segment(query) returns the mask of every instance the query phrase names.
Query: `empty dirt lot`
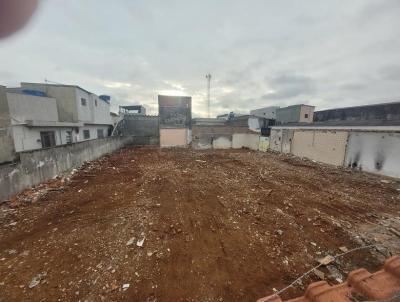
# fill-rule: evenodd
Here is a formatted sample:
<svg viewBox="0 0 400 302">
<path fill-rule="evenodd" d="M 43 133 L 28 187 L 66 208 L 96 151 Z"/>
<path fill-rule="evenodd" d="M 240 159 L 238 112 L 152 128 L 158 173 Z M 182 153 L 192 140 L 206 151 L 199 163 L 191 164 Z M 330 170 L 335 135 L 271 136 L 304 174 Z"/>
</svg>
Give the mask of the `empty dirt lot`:
<svg viewBox="0 0 400 302">
<path fill-rule="evenodd" d="M 394 230 L 399 227 L 400 200 L 399 195 L 400 184 L 394 180 L 366 174 L 347 171 L 275 154 L 252 152 L 246 150 L 208 151 L 144 149 L 127 149 L 87 164 L 64 182 L 55 180 L 45 187 L 46 194 L 29 191 L 10 202 L 2 205 L 0 211 L 0 301 L 253 301 L 283 287 L 314 265 L 319 257 L 341 253 L 339 247 L 351 248 L 376 242 L 385 244 L 377 249 L 356 252 L 344 257 L 329 270 L 323 269 L 328 280 L 339 279 L 330 282 L 340 282 L 340 276 L 331 276 L 333 268 L 345 277 L 350 270 L 362 266 L 372 270 L 380 268 L 384 258 L 391 253 L 399 253 L 399 242 Z M 319 279 L 313 274 L 283 296 L 292 297 L 303 292 L 308 283 Z"/>
</svg>

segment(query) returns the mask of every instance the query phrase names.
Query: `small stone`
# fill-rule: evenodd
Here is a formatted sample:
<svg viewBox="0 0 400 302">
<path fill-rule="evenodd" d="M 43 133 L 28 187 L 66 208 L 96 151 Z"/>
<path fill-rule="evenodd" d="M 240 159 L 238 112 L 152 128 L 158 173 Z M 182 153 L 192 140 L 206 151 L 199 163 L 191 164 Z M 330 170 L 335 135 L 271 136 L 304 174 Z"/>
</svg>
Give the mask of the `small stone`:
<svg viewBox="0 0 400 302">
<path fill-rule="evenodd" d="M 279 229 L 275 231 L 277 232 L 276 233 L 281 236 L 282 234 L 283 236 L 283 231 Z"/>
<path fill-rule="evenodd" d="M 133 237 L 127 241 L 126 246 L 130 246 L 130 245 L 134 244 L 135 240 L 135 237 Z"/>
<path fill-rule="evenodd" d="M 344 246 L 340 247 L 339 246 L 339 250 L 343 252 L 343 253 L 348 252 L 348 248 Z"/>
</svg>

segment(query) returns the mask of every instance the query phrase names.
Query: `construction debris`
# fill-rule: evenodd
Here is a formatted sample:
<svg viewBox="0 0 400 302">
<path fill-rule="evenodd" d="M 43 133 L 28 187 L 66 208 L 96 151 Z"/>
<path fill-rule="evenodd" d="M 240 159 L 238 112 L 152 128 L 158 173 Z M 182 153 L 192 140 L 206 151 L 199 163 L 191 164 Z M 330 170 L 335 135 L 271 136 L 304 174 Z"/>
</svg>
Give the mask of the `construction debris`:
<svg viewBox="0 0 400 302">
<path fill-rule="evenodd" d="M 347 173 L 329 166 L 317 165 L 284 156 L 240 150 L 210 150 L 202 151 L 140 148 L 127 149 L 86 164 L 75 172 L 36 187 L 0 206 L 0 281 L 5 284 L 0 286 L 1 297 L 6 301 L 42 301 L 46 300 L 75 301 L 154 301 L 234 301 L 253 302 L 274 288 L 281 289 L 319 263 L 314 260 L 329 254 L 336 255 L 340 247 L 346 247 L 350 250 L 359 246 L 379 243 L 379 247 L 350 254 L 331 263 L 343 276 L 356 268 L 365 267 L 372 271 L 378 269 L 387 253 L 393 253 L 398 249 L 400 238 L 388 229 L 399 230 L 400 198 L 394 184 L 380 183 L 381 177 L 360 173 Z M 285 297 L 302 296 L 306 285 L 318 280 L 331 281 L 325 265 L 317 269 L 324 274 L 311 273 L 285 292 Z M 28 283 L 43 270 L 49 274 L 29 291 Z M 129 288 L 124 291 L 123 284 L 129 284 Z"/>
</svg>

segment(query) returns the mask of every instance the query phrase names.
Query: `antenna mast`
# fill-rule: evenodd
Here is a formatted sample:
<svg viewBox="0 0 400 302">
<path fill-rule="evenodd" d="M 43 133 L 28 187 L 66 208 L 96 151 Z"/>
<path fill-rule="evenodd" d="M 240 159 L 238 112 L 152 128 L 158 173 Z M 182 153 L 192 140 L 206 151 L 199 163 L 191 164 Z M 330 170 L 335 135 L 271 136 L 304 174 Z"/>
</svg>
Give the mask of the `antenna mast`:
<svg viewBox="0 0 400 302">
<path fill-rule="evenodd" d="M 212 78 L 211 74 L 207 74 L 206 76 L 207 82 L 207 98 L 208 114 L 208 118 L 210 118 L 210 95 L 211 79 Z"/>
</svg>

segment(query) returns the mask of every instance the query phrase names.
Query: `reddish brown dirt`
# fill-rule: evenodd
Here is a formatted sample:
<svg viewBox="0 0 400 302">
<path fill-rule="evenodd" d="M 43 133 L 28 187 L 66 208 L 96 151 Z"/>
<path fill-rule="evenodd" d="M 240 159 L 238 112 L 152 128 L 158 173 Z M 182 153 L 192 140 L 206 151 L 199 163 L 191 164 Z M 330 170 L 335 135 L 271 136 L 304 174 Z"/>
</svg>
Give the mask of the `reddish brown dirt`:
<svg viewBox="0 0 400 302">
<path fill-rule="evenodd" d="M 34 203 L 2 206 L 0 216 L 0 301 L 254 301 L 288 284 L 315 264 L 315 259 L 326 254 L 337 254 L 341 246 L 352 248 L 363 243 L 349 233 L 355 233 L 360 225 L 377 223 L 379 218 L 398 216 L 400 208 L 399 185 L 395 180 L 384 184 L 381 177 L 346 171 L 274 154 L 244 151 L 223 151 L 161 150 L 160 149 L 127 149 L 88 164 L 75 174 L 62 191 L 49 192 Z M 337 267 L 344 273 L 361 266 L 375 271 L 382 263 L 370 251 L 363 251 L 352 254 L 342 259 Z M 287 297 L 301 294 L 308 283 L 317 279 L 313 276 L 282 296 Z M 32 278 L 41 273 L 46 273 L 36 287 L 28 288 Z M 143 247 L 136 246 L 136 242 L 145 237 Z M 126 291 L 122 290 L 123 283 L 131 285 Z M 134 244 L 128 246 L 127 242 L 134 237 Z"/>
</svg>

